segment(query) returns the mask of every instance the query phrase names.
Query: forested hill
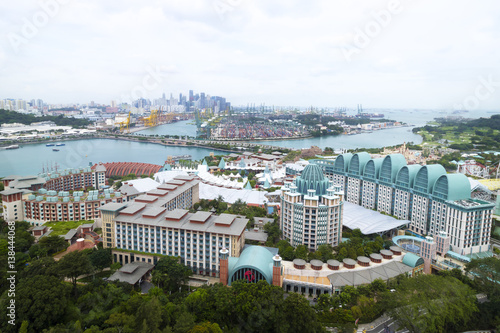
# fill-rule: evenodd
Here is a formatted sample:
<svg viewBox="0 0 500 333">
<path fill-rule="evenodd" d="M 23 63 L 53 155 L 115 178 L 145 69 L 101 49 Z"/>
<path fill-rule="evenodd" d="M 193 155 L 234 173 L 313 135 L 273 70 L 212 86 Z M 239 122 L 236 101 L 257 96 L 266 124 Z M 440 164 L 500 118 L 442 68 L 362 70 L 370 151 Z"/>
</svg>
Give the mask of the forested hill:
<svg viewBox="0 0 500 333">
<path fill-rule="evenodd" d="M 472 120 L 466 123 L 471 127 L 481 127 L 495 129 L 500 130 L 500 114 L 496 115 L 493 115 L 489 118 L 481 118 Z"/>
<path fill-rule="evenodd" d="M 49 121 L 53 121 L 56 125 L 61 126 L 71 126 L 79 128 L 84 127 L 91 124 L 91 122 L 85 119 L 79 119 L 62 116 L 64 115 L 54 116 L 47 116 L 37 117 L 31 114 L 24 114 L 17 112 L 0 109 L 0 124 L 9 123 L 21 123 L 27 125 L 36 122 Z"/>
</svg>

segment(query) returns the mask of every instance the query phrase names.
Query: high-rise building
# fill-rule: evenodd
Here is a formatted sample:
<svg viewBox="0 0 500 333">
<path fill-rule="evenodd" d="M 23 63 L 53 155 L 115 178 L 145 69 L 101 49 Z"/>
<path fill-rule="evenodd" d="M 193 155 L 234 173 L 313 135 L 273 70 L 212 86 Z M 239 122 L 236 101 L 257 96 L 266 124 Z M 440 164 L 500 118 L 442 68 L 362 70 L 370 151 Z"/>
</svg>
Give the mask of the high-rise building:
<svg viewBox="0 0 500 333">
<path fill-rule="evenodd" d="M 206 107 L 206 104 L 205 93 L 201 92 L 200 95 L 199 108 L 202 109 Z"/>
<path fill-rule="evenodd" d="M 338 155 L 335 161 L 327 160 L 319 160 L 315 162 L 320 166 L 334 183 L 342 187 L 347 201 L 371 209 L 394 216 L 399 219 L 410 221 L 409 230 L 424 236 L 437 236 L 442 230 L 449 236 L 450 250 L 462 254 L 470 254 L 489 250 L 494 203 L 471 198 L 471 186 L 467 177 L 462 174 L 447 174 L 443 166 L 438 164 L 425 166 L 417 165 L 407 165 L 404 156 L 400 154 L 393 154 L 380 158 L 373 159 L 366 153 L 346 154 Z"/>
<path fill-rule="evenodd" d="M 319 245 L 326 244 L 336 246 L 340 243 L 342 235 L 343 192 L 339 186 L 335 187 L 330 186 L 330 181 L 325 177 L 321 168 L 317 165 L 313 164 L 309 164 L 303 171 L 301 175 L 296 178 L 294 184 L 286 184 L 281 197 L 281 206 L 280 227 L 283 233 L 283 237 L 289 240 L 292 246 L 305 245 L 312 250 L 316 250 Z"/>
</svg>

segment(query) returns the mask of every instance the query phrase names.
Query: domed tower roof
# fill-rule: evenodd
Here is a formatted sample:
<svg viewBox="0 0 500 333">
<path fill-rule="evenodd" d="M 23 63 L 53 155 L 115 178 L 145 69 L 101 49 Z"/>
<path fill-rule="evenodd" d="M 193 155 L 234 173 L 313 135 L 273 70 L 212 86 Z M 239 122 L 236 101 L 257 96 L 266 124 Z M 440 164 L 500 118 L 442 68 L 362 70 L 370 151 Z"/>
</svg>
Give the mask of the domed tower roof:
<svg viewBox="0 0 500 333">
<path fill-rule="evenodd" d="M 296 181 L 297 191 L 305 195 L 308 189 L 312 189 L 316 190 L 316 195 L 322 195 L 326 194 L 326 190 L 329 186 L 329 181 L 327 177 L 325 177 L 321 168 L 321 167 L 315 164 L 308 164 L 302 172 L 301 176 L 297 177 L 295 183 Z"/>
</svg>

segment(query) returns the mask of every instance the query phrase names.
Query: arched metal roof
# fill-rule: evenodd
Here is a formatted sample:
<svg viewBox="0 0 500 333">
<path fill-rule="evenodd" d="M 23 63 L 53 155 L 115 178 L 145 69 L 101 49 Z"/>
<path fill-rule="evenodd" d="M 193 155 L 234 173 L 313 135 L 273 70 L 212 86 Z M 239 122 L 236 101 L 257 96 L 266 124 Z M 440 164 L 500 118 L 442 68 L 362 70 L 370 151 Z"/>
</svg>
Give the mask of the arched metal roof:
<svg viewBox="0 0 500 333">
<path fill-rule="evenodd" d="M 452 201 L 466 199 L 470 199 L 471 189 L 470 183 L 468 179 L 465 175 L 461 174 L 446 174 L 439 177 L 436 181 L 434 185 L 432 193 L 434 197 L 446 200 L 450 200 Z"/>
<path fill-rule="evenodd" d="M 434 186 L 435 181 L 441 176 L 446 174 L 446 171 L 442 165 L 438 164 L 431 165 L 427 165 L 422 167 L 417 173 L 414 182 L 414 187 L 413 185 L 414 190 L 423 193 L 427 194 L 431 194 Z"/>
<path fill-rule="evenodd" d="M 396 176 L 398 172 L 402 167 L 406 165 L 406 161 L 405 157 L 401 154 L 392 154 L 386 156 L 383 161 L 382 164 L 379 177 L 379 180 L 388 183 L 394 183 Z"/>
<path fill-rule="evenodd" d="M 403 187 L 408 189 L 413 187 L 415 177 L 418 172 L 422 167 L 423 166 L 419 165 L 415 164 L 416 165 L 411 165 L 403 166 L 399 171 L 396 178 L 396 185 Z"/>
<path fill-rule="evenodd" d="M 366 164 L 364 168 L 363 175 L 364 179 L 368 179 L 375 180 L 379 178 L 380 168 L 382 164 L 383 160 L 383 158 L 377 158 L 375 159 L 370 159 Z"/>
<path fill-rule="evenodd" d="M 228 276 L 228 283 L 230 286 L 234 274 L 241 269 L 254 269 L 262 274 L 265 278 L 268 283 L 272 285 L 273 267 L 273 254 L 267 249 L 263 247 L 259 246 L 247 246 L 241 253 L 239 258 L 237 258 L 237 262 L 231 267 Z"/>
<path fill-rule="evenodd" d="M 348 170 L 351 159 L 353 155 L 352 153 L 345 153 L 347 154 L 342 154 L 337 157 L 334 163 L 334 170 L 338 172 L 348 172 Z"/>
<path fill-rule="evenodd" d="M 353 155 L 350 162 L 349 169 L 350 174 L 360 176 L 362 176 L 366 164 L 371 158 L 370 154 L 366 152 L 361 152 Z"/>
<path fill-rule="evenodd" d="M 424 264 L 424 259 L 412 253 L 406 253 L 404 257 L 402 262 L 408 266 L 414 268 Z"/>
</svg>

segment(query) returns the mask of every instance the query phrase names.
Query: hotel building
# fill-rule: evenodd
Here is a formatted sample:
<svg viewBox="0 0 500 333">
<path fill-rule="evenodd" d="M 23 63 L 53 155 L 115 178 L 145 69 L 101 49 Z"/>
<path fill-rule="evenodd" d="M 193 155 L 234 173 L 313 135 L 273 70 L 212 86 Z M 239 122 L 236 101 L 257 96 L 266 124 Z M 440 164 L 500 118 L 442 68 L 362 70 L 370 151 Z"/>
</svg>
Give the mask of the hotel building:
<svg viewBox="0 0 500 333">
<path fill-rule="evenodd" d="M 172 180 L 145 194 L 138 197 L 132 202 L 107 204 L 100 208 L 102 214 L 104 247 L 117 249 L 120 253 L 123 264 L 134 261 L 136 255 L 132 252 L 126 254 L 126 250 L 180 257 L 182 263 L 191 268 L 196 274 L 219 276 L 219 253 L 223 248 L 227 249 L 231 257 L 239 257 L 245 242 L 244 232 L 249 219 L 235 215 L 225 214 L 217 216 L 209 212 L 200 211 L 195 213 L 189 213 L 188 209 L 195 203 L 199 201 L 199 180 L 191 176 L 178 176 Z"/>
<path fill-rule="evenodd" d="M 44 188 L 48 190 L 60 191 L 81 190 L 88 188 L 101 189 L 105 184 L 106 177 L 105 179 L 106 168 L 101 164 L 97 164 L 93 170 L 89 167 L 77 169 L 67 169 L 60 172 L 43 174 L 39 176 L 45 178 Z"/>
<path fill-rule="evenodd" d="M 293 184 L 286 184 L 283 190 L 281 198 L 281 204 L 280 227 L 283 233 L 283 237 L 288 240 L 292 246 L 305 245 L 312 250 L 316 250 L 319 245 L 328 244 L 335 246 L 340 243 L 342 235 L 342 228 L 343 200 L 344 194 L 340 187 L 330 187 L 330 182 L 318 165 L 313 164 L 309 164 L 295 180 Z"/>
<path fill-rule="evenodd" d="M 40 225 L 47 221 L 69 221 L 99 218 L 100 212 L 97 208 L 108 202 L 122 202 L 121 193 L 115 193 L 110 189 L 88 191 L 90 192 L 77 191 L 70 195 L 70 191 L 88 188 L 102 188 L 105 184 L 105 168 L 99 164 L 94 171 L 89 168 L 71 169 L 64 170 L 58 173 L 44 174 L 37 176 L 13 176 L 5 177 L 2 181 L 5 187 L 4 191 L 0 192 L 2 196 L 3 214 L 4 219 L 8 221 L 21 221 L 25 220 L 35 225 Z"/>
<path fill-rule="evenodd" d="M 371 209 L 394 216 L 399 219 L 410 221 L 409 229 L 417 234 L 424 236 L 436 236 L 442 231 L 447 233 L 450 237 L 450 250 L 462 254 L 469 254 L 487 251 L 490 245 L 490 234 L 494 204 L 489 202 L 471 198 L 471 186 L 467 177 L 462 174 L 447 174 L 443 166 L 438 164 L 422 166 L 418 165 L 406 165 L 406 161 L 403 155 L 397 154 L 388 155 L 382 158 L 372 159 L 367 152 L 353 154 L 349 153 L 340 155 L 334 160 L 316 160 L 311 162 L 321 167 L 334 184 L 342 187 L 347 201 Z"/>
<path fill-rule="evenodd" d="M 124 199 L 119 191 L 115 193 L 112 189 L 107 189 L 101 192 L 96 191 L 89 191 L 88 193 L 81 191 L 76 191 L 71 195 L 66 191 L 48 191 L 44 189 L 40 189 L 37 194 L 31 194 L 25 195 L 23 199 L 24 215 L 24 220 L 38 226 L 48 221 L 68 221 L 93 220 L 100 217 L 100 212 L 99 208 L 104 204 L 112 202 L 121 203 Z"/>
</svg>

